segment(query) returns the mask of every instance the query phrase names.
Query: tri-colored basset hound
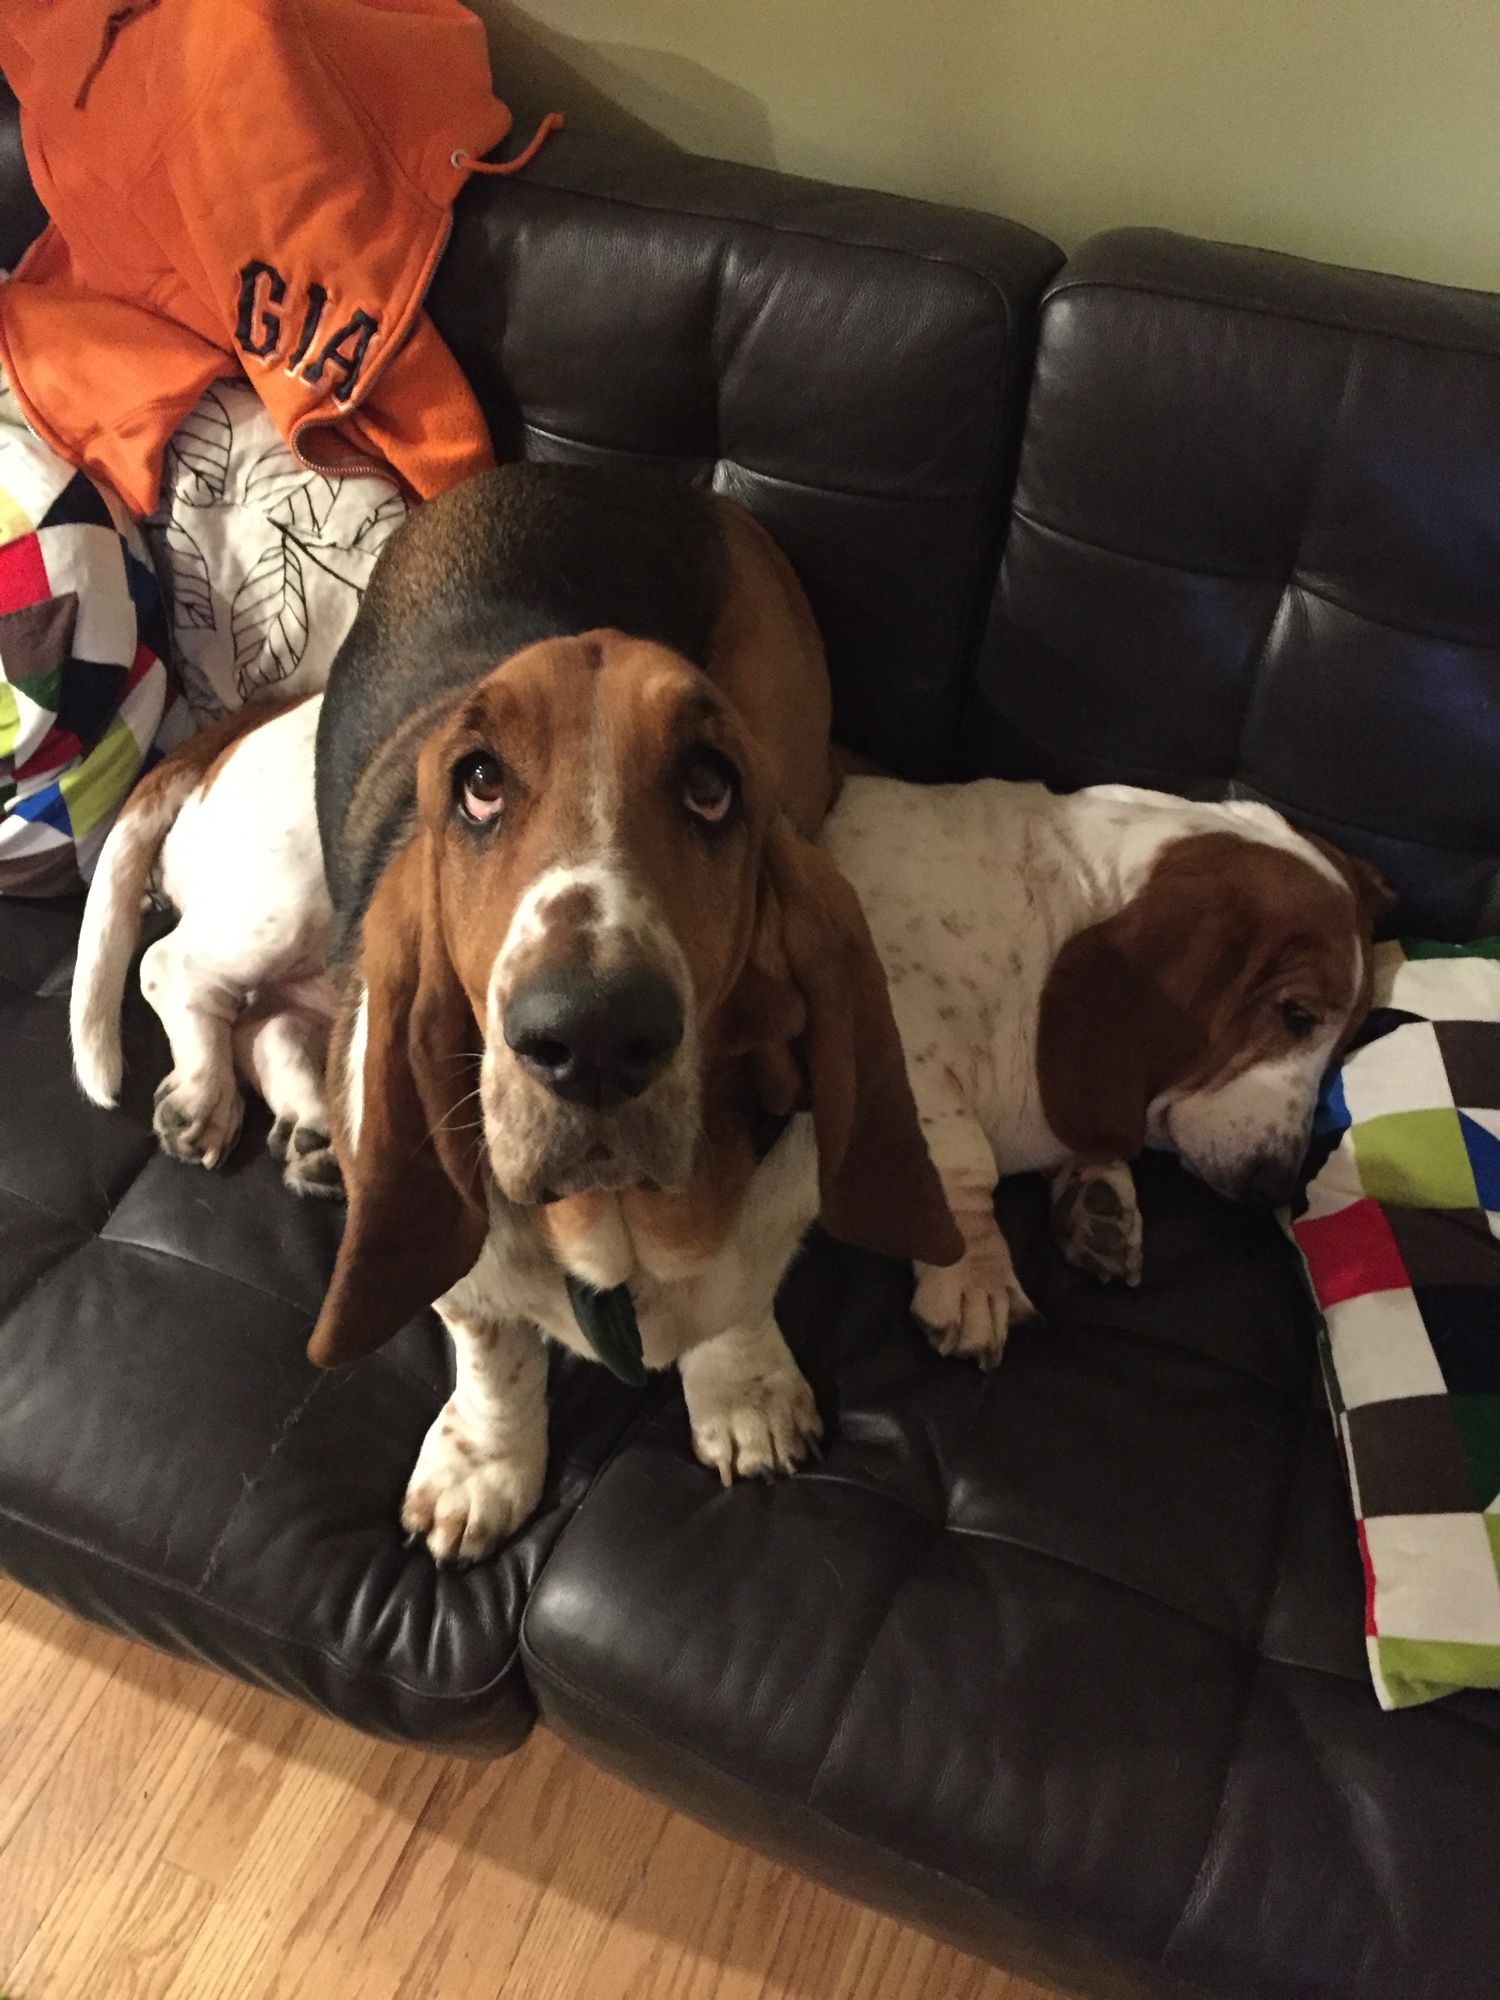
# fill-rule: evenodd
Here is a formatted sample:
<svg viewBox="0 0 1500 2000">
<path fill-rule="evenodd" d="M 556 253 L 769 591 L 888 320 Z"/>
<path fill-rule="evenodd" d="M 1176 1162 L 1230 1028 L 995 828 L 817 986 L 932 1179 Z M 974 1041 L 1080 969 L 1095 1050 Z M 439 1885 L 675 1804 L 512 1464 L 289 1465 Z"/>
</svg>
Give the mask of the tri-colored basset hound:
<svg viewBox="0 0 1500 2000">
<path fill-rule="evenodd" d="M 1207 1183 L 1233 1198 L 1286 1199 L 1307 1146 L 1321 1077 L 1369 1008 L 1372 925 L 1392 899 L 1376 873 L 1257 803 L 1198 804 L 1153 791 L 1107 786 L 1058 797 L 1039 785 L 989 781 L 927 788 L 867 775 L 849 779 L 823 833 L 826 849 L 858 891 L 887 975 L 922 1123 L 967 1250 L 961 1262 L 939 1268 L 918 1263 L 914 1308 L 942 1351 L 998 1362 L 1011 1322 L 1032 1315 L 992 1209 L 999 1177 L 1034 1170 L 1052 1176 L 1054 1230 L 1069 1261 L 1098 1277 L 1140 1281 L 1141 1226 L 1129 1164 L 1147 1146 L 1172 1149 Z"/>
<path fill-rule="evenodd" d="M 845 1242 L 940 1263 L 963 1250 L 916 1117 L 882 971 L 854 894 L 813 840 L 833 790 L 826 667 L 816 626 L 789 564 L 746 513 L 712 496 L 577 468 L 518 465 L 480 476 L 418 510 L 386 547 L 323 697 L 263 722 L 221 762 L 169 768 L 110 835 L 87 917 L 74 998 L 75 1060 L 89 1094 L 109 1098 L 119 1083 L 118 1010 L 140 888 L 154 864 L 172 901 L 187 880 L 181 828 L 219 861 L 219 923 L 267 929 L 276 963 L 205 979 L 189 910 L 167 943 L 195 993 L 148 991 L 167 1025 L 176 1061 L 163 1142 L 213 1165 L 239 1122 L 230 1027 L 204 1042 L 183 1026 L 237 998 L 301 1048 L 317 1009 L 299 981 L 302 941 L 327 940 L 336 992 L 326 1108 L 285 1103 L 258 1070 L 295 1173 L 329 1129 L 349 1199 L 347 1226 L 309 1353 L 326 1365 L 366 1355 L 432 1303 L 456 1345 L 456 1389 L 425 1440 L 401 1516 L 440 1561 L 480 1557 L 536 1507 L 547 1459 L 543 1332 L 635 1380 L 674 1363 L 681 1373 L 697 1454 L 725 1478 L 794 1468 L 820 1434 L 816 1404 L 772 1317 L 776 1288 L 814 1218 Z M 258 869 L 245 791 L 263 787 L 277 852 L 294 853 L 294 888 Z M 316 729 L 316 816 L 328 887 L 305 883 Z"/>
</svg>

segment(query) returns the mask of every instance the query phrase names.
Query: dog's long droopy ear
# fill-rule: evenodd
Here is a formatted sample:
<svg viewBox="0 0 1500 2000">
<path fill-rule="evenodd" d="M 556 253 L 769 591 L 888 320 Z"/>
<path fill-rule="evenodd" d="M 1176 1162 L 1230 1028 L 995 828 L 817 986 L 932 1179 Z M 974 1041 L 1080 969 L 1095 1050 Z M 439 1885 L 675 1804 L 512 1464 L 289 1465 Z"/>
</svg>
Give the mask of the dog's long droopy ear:
<svg viewBox="0 0 1500 2000">
<path fill-rule="evenodd" d="M 365 916 L 360 967 L 365 997 L 363 1030 L 356 1017 L 352 1063 L 365 1043 L 360 1078 L 351 1085 L 342 1122 L 348 1217 L 331 1282 L 307 1351 L 316 1365 L 332 1366 L 368 1355 L 473 1268 L 488 1230 L 478 1124 L 479 1031 L 440 934 L 435 878 L 421 834 L 385 871 Z"/>
<path fill-rule="evenodd" d="M 781 949 L 794 1003 L 783 1018 L 803 1017 L 800 1045 L 818 1152 L 822 1226 L 835 1238 L 857 1247 L 938 1265 L 955 1263 L 964 1249 L 921 1130 L 881 964 L 855 893 L 825 854 L 782 822 L 768 835 L 768 889 L 779 913 Z"/>
<path fill-rule="evenodd" d="M 1143 1148 L 1152 1089 L 1159 998 L 1154 998 L 1137 954 L 1130 913 L 1124 912 L 1075 934 L 1059 951 L 1044 985 L 1039 1010 L 1036 1065 L 1043 1113 L 1056 1138 L 1080 1159 L 1103 1163 L 1134 1159 Z"/>
</svg>

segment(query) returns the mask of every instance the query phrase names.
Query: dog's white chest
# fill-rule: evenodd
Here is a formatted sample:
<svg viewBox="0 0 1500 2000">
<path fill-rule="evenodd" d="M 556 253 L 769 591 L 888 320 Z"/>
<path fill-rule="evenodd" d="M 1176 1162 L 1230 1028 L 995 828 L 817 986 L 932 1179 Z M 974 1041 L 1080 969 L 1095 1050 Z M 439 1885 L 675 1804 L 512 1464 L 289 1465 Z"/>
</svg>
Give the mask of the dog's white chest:
<svg viewBox="0 0 1500 2000">
<path fill-rule="evenodd" d="M 599 1258 L 575 1259 L 576 1275 L 600 1286 L 628 1283 L 636 1309 L 645 1363 L 653 1370 L 670 1366 L 693 1348 L 732 1327 L 756 1325 L 771 1313 L 776 1288 L 818 1209 L 816 1152 L 810 1116 L 797 1115 L 750 1180 L 736 1226 L 720 1248 L 690 1271 L 646 1268 L 630 1247 L 606 1240 Z M 493 1197 L 491 1231 L 475 1269 L 448 1295 L 456 1310 L 491 1319 L 526 1319 L 585 1358 L 596 1358 L 573 1310 L 564 1275 L 529 1212 L 516 1209 Z"/>
</svg>

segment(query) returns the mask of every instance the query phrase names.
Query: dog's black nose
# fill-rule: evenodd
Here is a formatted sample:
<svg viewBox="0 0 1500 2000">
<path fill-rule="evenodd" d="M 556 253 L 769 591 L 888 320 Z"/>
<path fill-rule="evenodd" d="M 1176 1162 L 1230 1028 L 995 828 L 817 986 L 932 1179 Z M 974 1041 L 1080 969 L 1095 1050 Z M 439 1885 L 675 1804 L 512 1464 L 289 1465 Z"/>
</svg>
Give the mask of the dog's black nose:
<svg viewBox="0 0 1500 2000">
<path fill-rule="evenodd" d="M 558 971 L 541 973 L 518 988 L 506 1007 L 503 1024 L 505 1040 L 525 1069 L 561 1099 L 601 1110 L 640 1094 L 658 1074 L 681 1043 L 684 1027 L 682 1006 L 670 983 L 660 973 L 639 968 L 602 975 Z"/>
<path fill-rule="evenodd" d="M 1239 1199 L 1279 1207 L 1290 1201 L 1295 1193 L 1298 1174 L 1297 1164 L 1264 1156 L 1254 1162 L 1242 1180 L 1237 1191 Z"/>
</svg>

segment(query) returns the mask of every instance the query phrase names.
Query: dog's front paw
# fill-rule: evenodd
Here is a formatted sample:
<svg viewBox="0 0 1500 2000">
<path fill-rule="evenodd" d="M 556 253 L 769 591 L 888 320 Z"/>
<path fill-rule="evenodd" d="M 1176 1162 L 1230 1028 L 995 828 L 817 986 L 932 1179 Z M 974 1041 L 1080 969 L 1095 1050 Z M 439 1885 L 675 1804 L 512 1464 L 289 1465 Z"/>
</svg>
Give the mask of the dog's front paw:
<svg viewBox="0 0 1500 2000">
<path fill-rule="evenodd" d="M 540 1500 L 545 1472 L 545 1449 L 497 1450 L 471 1435 L 449 1402 L 428 1431 L 403 1501 L 401 1522 L 408 1535 L 422 1538 L 438 1564 L 474 1562 L 486 1556 L 528 1521 Z"/>
<path fill-rule="evenodd" d="M 213 1169 L 222 1164 L 238 1139 L 243 1113 L 243 1101 L 232 1071 L 228 1070 L 189 1080 L 173 1070 L 157 1087 L 152 1125 L 162 1148 L 171 1157 Z"/>
<path fill-rule="evenodd" d="M 773 1372 L 726 1386 L 722 1395 L 697 1396 L 691 1411 L 693 1446 L 702 1464 L 717 1472 L 725 1487 L 735 1479 L 791 1472 L 814 1453 L 823 1428 L 811 1389 L 788 1355 L 786 1364 Z"/>
<path fill-rule="evenodd" d="M 286 1185 L 295 1194 L 317 1198 L 339 1198 L 344 1192 L 341 1172 L 333 1150 L 329 1133 L 317 1125 L 283 1116 L 273 1126 L 267 1143 L 273 1156 L 284 1163 L 283 1177 Z"/>
<path fill-rule="evenodd" d="M 943 1356 L 970 1359 L 983 1369 L 994 1368 L 1002 1359 L 1010 1327 L 1040 1316 L 1017 1279 L 1006 1242 L 991 1218 L 987 1227 L 965 1229 L 969 1247 L 958 1263 L 948 1267 L 917 1263 L 912 1312 L 923 1324 L 935 1349 Z"/>
<path fill-rule="evenodd" d="M 1142 1223 L 1130 1165 L 1119 1161 L 1105 1166 L 1078 1164 L 1061 1171 L 1053 1180 L 1051 1211 L 1054 1237 L 1067 1263 L 1101 1282 L 1122 1281 L 1132 1287 L 1140 1285 L 1142 1272 Z"/>
</svg>

